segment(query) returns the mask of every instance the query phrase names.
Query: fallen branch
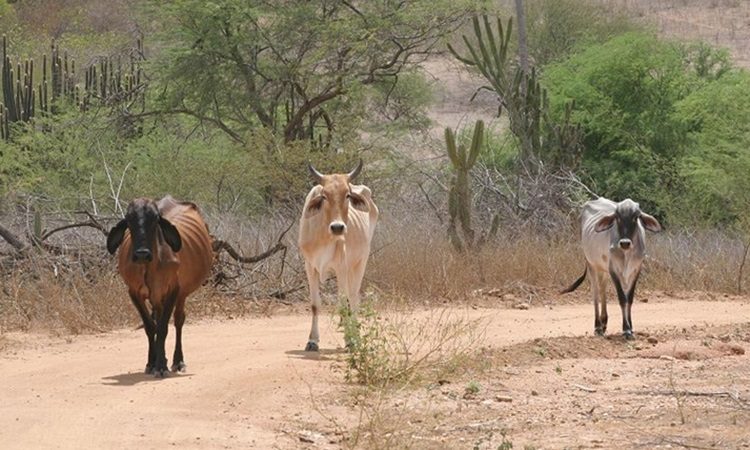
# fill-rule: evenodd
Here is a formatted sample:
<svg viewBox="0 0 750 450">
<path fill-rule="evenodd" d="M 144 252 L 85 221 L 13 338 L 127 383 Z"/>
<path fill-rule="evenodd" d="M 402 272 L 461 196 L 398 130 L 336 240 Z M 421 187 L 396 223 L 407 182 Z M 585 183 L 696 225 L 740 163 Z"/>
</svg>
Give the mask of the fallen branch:
<svg viewBox="0 0 750 450">
<path fill-rule="evenodd" d="M 579 389 L 589 393 L 593 393 L 597 392 L 597 389 L 582 385 L 578 384 L 573 384 L 573 386 Z"/>
<path fill-rule="evenodd" d="M 661 438 L 661 443 L 664 443 L 674 445 L 685 448 L 691 449 L 706 450 L 710 450 L 717 447 L 711 446 L 709 447 L 697 445 L 681 442 L 681 441 L 662 436 Z"/>
<path fill-rule="evenodd" d="M 64 225 L 48 231 L 42 234 L 41 239 L 43 241 L 47 239 L 52 235 L 58 232 L 74 228 L 88 227 L 96 229 L 102 232 L 105 236 L 109 233 L 102 225 L 95 221 L 91 220 L 91 221 L 75 223 L 71 224 Z"/>
<path fill-rule="evenodd" d="M 224 249 L 232 258 L 241 263 L 256 263 L 269 257 L 278 252 L 287 248 L 285 244 L 281 242 L 286 233 L 290 230 L 294 222 L 291 222 L 287 228 L 280 234 L 275 245 L 264 252 L 258 255 L 251 257 L 244 257 L 228 243 L 220 239 L 215 239 L 213 243 L 213 248 L 214 252 L 219 253 Z"/>
<path fill-rule="evenodd" d="M 678 390 L 660 390 L 658 391 L 636 391 L 635 393 L 639 395 L 645 395 L 686 396 L 709 397 L 723 397 L 730 398 L 741 405 L 745 405 L 749 402 L 741 398 L 737 392 L 725 391 L 700 391 Z"/>
<path fill-rule="evenodd" d="M 270 297 L 280 299 L 285 299 L 287 295 L 304 289 L 306 285 L 305 284 L 301 284 L 294 287 L 284 290 L 278 290 L 273 292 L 269 294 Z"/>
<path fill-rule="evenodd" d="M 19 252 L 21 252 L 25 250 L 27 246 L 13 233 L 9 230 L 0 225 L 0 236 L 14 248 Z"/>
</svg>

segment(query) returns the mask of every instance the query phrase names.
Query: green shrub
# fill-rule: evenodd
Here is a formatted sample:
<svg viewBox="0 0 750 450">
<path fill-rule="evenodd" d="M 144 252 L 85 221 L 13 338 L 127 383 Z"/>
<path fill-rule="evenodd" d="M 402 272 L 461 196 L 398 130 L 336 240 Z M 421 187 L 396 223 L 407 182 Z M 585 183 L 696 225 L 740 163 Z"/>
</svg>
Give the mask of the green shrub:
<svg viewBox="0 0 750 450">
<path fill-rule="evenodd" d="M 543 79 L 551 94 L 553 109 L 558 116 L 563 115 L 565 102 L 575 98 L 576 105 L 572 120 L 582 125 L 585 135 L 582 169 L 595 191 L 602 195 L 620 199 L 630 196 L 640 202 L 645 209 L 662 216 L 670 202 L 669 191 L 679 185 L 677 161 L 685 152 L 687 141 L 683 123 L 673 117 L 674 106 L 700 84 L 699 78 L 687 70 L 680 47 L 644 33 L 627 33 L 603 44 L 590 46 L 565 61 L 548 66 Z"/>
<path fill-rule="evenodd" d="M 125 203 L 137 196 L 160 197 L 168 193 L 178 198 L 189 199 L 219 212 L 255 213 L 276 202 L 299 204 L 310 185 L 306 164 L 310 160 L 322 171 L 349 171 L 355 164 L 355 158 L 350 151 L 335 154 L 315 152 L 310 142 L 284 143 L 262 132 L 251 136 L 246 145 L 236 143 L 220 132 L 187 136 L 188 130 L 182 124 L 161 120 L 159 126 L 145 125 L 146 131 L 139 136 L 123 137 L 111 118 L 98 118 L 94 115 L 71 112 L 62 116 L 37 120 L 13 141 L 0 143 L 0 195 L 15 192 L 59 200 L 58 206 L 69 208 L 89 208 L 94 200 L 103 211 L 115 211 L 113 196 L 119 194 L 119 199 Z"/>
<path fill-rule="evenodd" d="M 743 71 L 733 71 L 702 87 L 677 104 L 675 116 L 685 124 L 691 141 L 691 148 L 680 162 L 679 171 L 687 181 L 688 191 L 683 193 L 683 202 L 675 211 L 675 217 L 684 222 L 699 222 L 713 224 L 733 224 L 750 212 L 750 181 L 747 176 L 750 171 L 750 73 Z"/>
</svg>

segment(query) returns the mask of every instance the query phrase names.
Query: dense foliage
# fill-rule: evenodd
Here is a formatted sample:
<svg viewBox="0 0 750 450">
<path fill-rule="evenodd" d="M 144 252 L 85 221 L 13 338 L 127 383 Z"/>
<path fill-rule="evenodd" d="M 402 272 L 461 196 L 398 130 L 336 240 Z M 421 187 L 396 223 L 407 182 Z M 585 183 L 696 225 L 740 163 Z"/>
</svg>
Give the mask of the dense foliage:
<svg viewBox="0 0 750 450">
<path fill-rule="evenodd" d="M 314 161 L 322 171 L 349 166 L 364 150 L 370 162 L 392 152 L 400 133 L 430 129 L 427 108 L 435 96 L 419 65 L 451 41 L 462 55 L 467 52 L 458 36 L 472 30 L 467 18 L 477 10 L 488 12 L 488 1 L 411 0 L 400 2 L 345 2 L 325 0 L 273 2 L 174 0 L 169 2 L 80 0 L 11 2 L 0 0 L 0 29 L 9 36 L 9 52 L 14 62 L 33 57 L 37 65 L 53 40 L 77 62 L 77 83 L 83 83 L 83 69 L 105 57 L 142 56 L 144 71 L 136 102 L 109 97 L 85 111 L 69 100 L 60 99 L 52 110 L 27 124 L 11 124 L 13 138 L 0 143 L 0 197 L 7 207 L 19 200 L 54 199 L 62 206 L 117 211 L 117 199 L 168 193 L 193 199 L 218 211 L 251 213 L 298 201 L 308 181 L 301 177 L 306 161 Z M 539 154 L 546 169 L 571 168 L 594 192 L 614 198 L 632 197 L 668 224 L 736 226 L 750 213 L 747 175 L 750 165 L 750 74 L 732 67 L 727 53 L 703 44 L 676 44 L 639 31 L 630 21 L 593 3 L 568 0 L 529 0 L 527 4 L 530 56 L 548 96 L 540 95 L 539 102 L 549 101 L 552 123 L 565 123 L 566 105 L 576 102 L 569 119 L 583 130 L 583 153 L 572 162 L 556 154 Z M 501 127 L 488 130 L 480 163 L 497 171 L 500 180 L 515 179 L 520 144 Z M 508 72 L 515 68 L 515 31 L 510 38 Z M 513 197 L 518 181 L 493 190 Z M 446 177 L 446 167 L 436 167 L 430 178 Z M 379 164 L 383 171 L 400 165 Z M 134 43 L 143 38 L 143 51 Z"/>
<path fill-rule="evenodd" d="M 724 53 L 666 42 L 648 34 L 627 33 L 602 44 L 589 46 L 567 59 L 545 68 L 545 82 L 560 113 L 564 101 L 576 99 L 574 118 L 585 130 L 585 149 L 580 171 L 599 194 L 617 198 L 638 198 L 647 209 L 674 222 L 732 223 L 737 213 L 726 201 L 738 186 L 735 179 L 742 173 L 741 161 L 748 148 L 742 145 L 747 137 L 741 125 L 732 129 L 735 122 L 741 123 L 750 111 L 750 102 L 742 101 L 742 91 L 750 88 L 746 72 L 730 70 Z M 722 164 L 722 155 L 731 155 L 738 161 L 733 165 Z"/>
<path fill-rule="evenodd" d="M 353 131 L 363 126 L 363 88 L 380 83 L 393 86 L 401 73 L 412 68 L 458 25 L 468 10 L 469 2 L 450 0 L 415 0 L 403 2 L 344 2 L 325 0 L 281 2 L 249 2 L 242 0 L 225 0 L 212 2 L 181 0 L 155 6 L 165 31 L 159 38 L 168 50 L 153 63 L 163 86 L 159 99 L 166 110 L 184 113 L 212 122 L 237 141 L 243 142 L 245 132 L 262 127 L 283 137 L 285 141 L 304 139 L 330 141 L 346 130 Z M 336 135 L 330 135 L 338 127 Z"/>
<path fill-rule="evenodd" d="M 0 0 L 0 22 L 9 36 L 10 66 L 40 59 L 54 37 L 77 63 L 78 83 L 83 83 L 83 69 L 107 56 L 118 63 L 134 53 L 146 60 L 137 101 L 109 96 L 85 111 L 76 103 L 61 99 L 54 104 L 54 114 L 38 115 L 30 124 L 10 123 L 12 138 L 0 144 L 0 194 L 60 199 L 64 207 L 98 206 L 117 211 L 117 202 L 138 195 L 160 196 L 167 192 L 200 202 L 221 211 L 232 210 L 249 213 L 299 196 L 309 181 L 300 176 L 309 160 L 325 171 L 349 167 L 362 151 L 362 131 L 390 133 L 429 126 L 425 109 L 431 98 L 431 89 L 418 69 L 418 63 L 434 52 L 471 9 L 473 1 L 340 2 L 336 1 L 250 2 L 231 0 L 208 2 L 181 0 L 168 3 L 126 0 L 109 3 L 92 0 L 68 0 L 58 3 L 42 0 L 12 4 Z M 43 8 L 64 11 L 44 20 L 37 20 Z M 107 5 L 115 13 L 128 7 L 127 19 L 107 15 Z M 121 45 L 127 39 L 132 46 L 145 35 L 145 50 Z M 370 142 L 366 147 L 374 153 L 379 146 Z M 39 69 L 32 84 L 39 82 Z"/>
</svg>

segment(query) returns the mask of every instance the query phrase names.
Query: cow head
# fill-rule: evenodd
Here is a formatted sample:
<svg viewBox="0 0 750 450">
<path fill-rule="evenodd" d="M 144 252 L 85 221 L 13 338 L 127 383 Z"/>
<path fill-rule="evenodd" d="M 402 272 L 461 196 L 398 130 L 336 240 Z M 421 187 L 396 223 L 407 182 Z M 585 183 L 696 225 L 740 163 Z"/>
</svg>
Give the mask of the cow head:
<svg viewBox="0 0 750 450">
<path fill-rule="evenodd" d="M 645 229 L 654 232 L 662 231 L 661 225 L 654 217 L 641 211 L 639 204 L 630 199 L 626 199 L 618 204 L 614 213 L 608 215 L 600 219 L 595 226 L 595 231 L 600 232 L 611 229 L 615 224 L 617 233 L 617 245 L 621 250 L 626 251 L 630 249 L 638 229 L 639 221 Z"/>
<path fill-rule="evenodd" d="M 364 212 L 369 212 L 368 202 L 360 195 L 352 190 L 351 184 L 361 171 L 363 164 L 361 159 L 356 168 L 346 174 L 336 174 L 324 175 L 317 171 L 312 165 L 308 166 L 310 173 L 318 185 L 313 188 L 313 192 L 304 212 L 306 218 L 322 215 L 322 220 L 327 224 L 329 232 L 335 236 L 344 236 L 347 230 L 348 223 L 349 209 L 351 207 Z"/>
<path fill-rule="evenodd" d="M 132 242 L 132 261 L 136 263 L 147 263 L 152 261 L 155 253 L 155 244 L 163 240 L 175 253 L 181 249 L 182 242 L 178 231 L 175 226 L 161 216 L 156 203 L 152 199 L 139 198 L 132 201 L 128 206 L 125 218 L 111 229 L 107 237 L 107 249 L 113 255 L 123 241 L 125 230 L 129 230 Z"/>
</svg>

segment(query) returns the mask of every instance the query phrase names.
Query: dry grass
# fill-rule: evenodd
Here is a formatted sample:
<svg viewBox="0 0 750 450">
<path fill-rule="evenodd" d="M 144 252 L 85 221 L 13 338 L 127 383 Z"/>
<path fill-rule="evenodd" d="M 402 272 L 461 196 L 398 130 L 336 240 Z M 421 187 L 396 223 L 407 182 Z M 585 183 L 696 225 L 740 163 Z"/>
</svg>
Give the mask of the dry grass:
<svg viewBox="0 0 750 450">
<path fill-rule="evenodd" d="M 125 302 L 122 298 L 124 293 L 121 283 L 105 265 L 94 267 L 84 268 L 65 257 L 38 256 L 15 263 L 2 277 L 3 288 L 0 297 L 0 330 L 47 330 L 75 334 L 91 332 L 100 332 L 132 324 L 135 316 L 131 314 L 129 302 Z"/>
<path fill-rule="evenodd" d="M 355 419 L 347 424 L 316 403 L 316 409 L 343 437 L 341 445 L 346 448 L 388 449 L 395 448 L 412 448 L 418 443 L 412 431 L 405 432 L 404 424 L 427 413 L 430 406 L 421 402 L 417 405 L 401 401 L 394 404 L 393 400 L 425 386 L 435 386 L 470 373 L 482 373 L 488 368 L 482 352 L 486 326 L 485 319 L 470 319 L 452 309 L 428 309 L 415 314 L 411 308 L 400 308 L 394 304 L 380 305 L 376 310 L 366 303 L 360 312 L 358 323 L 344 317 L 345 330 L 351 334 L 351 347 L 344 357 L 345 370 L 350 380 L 357 382 L 349 393 L 350 408 L 355 411 Z"/>
<path fill-rule="evenodd" d="M 470 296 L 475 289 L 506 287 L 519 284 L 557 290 L 570 284 L 584 271 L 585 263 L 577 230 L 571 226 L 548 236 L 510 229 L 501 230 L 494 242 L 477 252 L 468 254 L 457 254 L 446 240 L 446 230 L 429 221 L 412 218 L 399 223 L 385 223 L 380 226 L 366 278 L 385 291 L 414 298 L 452 301 Z M 649 257 L 646 262 L 640 286 L 652 289 L 680 291 L 689 290 L 704 290 L 735 294 L 744 248 L 744 242 L 735 234 L 717 231 L 694 231 L 676 230 L 647 236 Z"/>
<path fill-rule="evenodd" d="M 539 290 L 557 290 L 568 285 L 581 274 L 585 264 L 576 230 L 572 226 L 549 234 L 538 234 L 506 226 L 493 241 L 477 252 L 466 254 L 456 253 L 447 241 L 445 227 L 440 225 L 428 209 L 413 210 L 407 215 L 386 207 L 378 227 L 366 275 L 365 288 L 380 293 L 379 301 L 394 304 L 447 304 L 472 298 L 477 289 L 498 289 L 530 298 Z M 3 287 L 0 293 L 0 327 L 5 330 L 51 329 L 66 333 L 96 332 L 138 324 L 137 315 L 130 304 L 124 286 L 116 273 L 114 258 L 105 253 L 102 236 L 94 234 L 67 240 L 87 251 L 60 255 L 36 254 L 20 261 L 7 256 L 0 272 Z M 302 262 L 296 248 L 296 229 L 291 229 L 285 238 L 288 248 L 286 254 L 279 253 L 258 264 L 239 264 L 222 253 L 207 286 L 188 298 L 188 312 L 191 318 L 239 316 L 247 314 L 271 314 L 276 308 L 307 304 L 307 289 Z M 649 236 L 649 253 L 641 283 L 642 287 L 667 291 L 702 290 L 735 294 L 744 248 L 739 236 L 717 231 L 670 231 Z M 254 223 L 224 218 L 211 228 L 218 236 L 233 236 L 231 243 L 249 256 L 259 253 L 272 245 L 290 220 L 281 217 L 267 218 Z M 329 292 L 335 292 L 335 283 L 331 281 L 323 287 Z"/>
<path fill-rule="evenodd" d="M 118 328 L 139 326 L 141 322 L 128 296 L 126 288 L 116 269 L 116 259 L 106 252 L 102 233 L 84 228 L 74 228 L 55 235 L 47 242 L 60 250 L 60 255 L 33 249 L 22 257 L 11 254 L 7 245 L 0 240 L 0 251 L 6 251 L 0 262 L 0 331 L 21 330 L 73 334 L 102 332 Z M 211 276 L 205 286 L 189 296 L 187 307 L 188 320 L 209 317 L 238 317 L 248 314 L 270 315 L 277 309 L 287 307 L 289 302 L 268 299 L 266 293 L 290 288 L 284 282 L 298 283 L 298 275 L 293 263 L 286 265 L 286 259 L 291 259 L 291 254 L 274 256 L 258 264 L 248 265 L 239 264 L 223 253 L 218 258 Z M 248 227 L 238 220 L 226 218 L 211 222 L 220 231 L 236 237 L 230 242 L 245 255 L 254 255 L 273 245 L 277 237 L 277 228 L 262 220 Z M 47 222 L 50 228 L 75 221 L 64 217 Z M 24 229 L 22 218 L 6 219 L 18 229 Z M 265 240 L 261 229 L 270 229 Z"/>
<path fill-rule="evenodd" d="M 347 313 L 342 319 L 343 328 L 350 346 L 347 356 L 347 378 L 371 388 L 386 389 L 400 388 L 418 384 L 426 379 L 436 380 L 454 373 L 469 360 L 483 340 L 486 323 L 480 319 L 469 319 L 447 309 L 429 309 L 420 313 L 406 312 L 393 308 L 380 308 L 376 310 L 367 302 L 361 309 L 356 320 Z"/>
</svg>

